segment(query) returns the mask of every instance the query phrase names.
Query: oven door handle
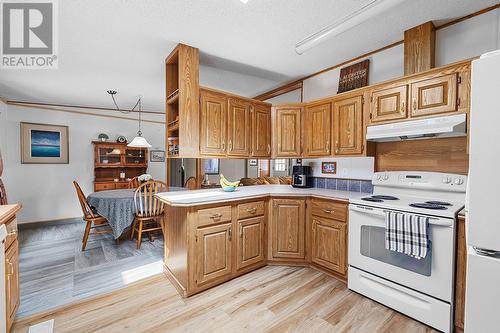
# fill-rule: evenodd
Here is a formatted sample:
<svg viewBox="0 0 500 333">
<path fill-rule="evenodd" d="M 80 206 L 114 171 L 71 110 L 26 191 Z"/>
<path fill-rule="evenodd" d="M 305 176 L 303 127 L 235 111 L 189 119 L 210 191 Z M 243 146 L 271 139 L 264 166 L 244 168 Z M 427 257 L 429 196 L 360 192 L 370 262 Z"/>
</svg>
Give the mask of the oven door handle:
<svg viewBox="0 0 500 333">
<path fill-rule="evenodd" d="M 350 210 L 358 212 L 367 214 L 380 216 L 385 218 L 386 214 L 386 212 L 388 212 L 391 210 L 374 209 L 374 208 L 356 205 L 351 205 Z M 442 219 L 431 217 L 429 219 L 429 224 L 439 226 L 448 227 L 452 227 L 454 222 L 447 219 Z M 419 215 L 417 214 L 412 214 L 415 215 Z M 424 215 L 420 215 L 418 216 L 422 216 Z"/>
</svg>

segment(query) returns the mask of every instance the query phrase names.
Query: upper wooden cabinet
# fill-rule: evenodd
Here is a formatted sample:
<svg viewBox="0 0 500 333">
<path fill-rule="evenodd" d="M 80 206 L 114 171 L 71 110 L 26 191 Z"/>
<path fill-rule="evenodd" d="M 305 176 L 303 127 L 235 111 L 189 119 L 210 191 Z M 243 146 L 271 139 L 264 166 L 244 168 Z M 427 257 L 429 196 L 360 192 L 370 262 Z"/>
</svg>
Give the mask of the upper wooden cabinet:
<svg viewBox="0 0 500 333">
<path fill-rule="evenodd" d="M 330 155 L 331 151 L 331 102 L 321 102 L 323 103 L 307 105 L 304 111 L 304 155 L 309 157 L 324 156 Z"/>
<path fill-rule="evenodd" d="M 201 103 L 200 136 L 200 154 L 207 155 L 224 156 L 226 153 L 226 140 L 227 118 L 227 112 L 228 100 L 225 95 L 203 90 L 202 89 L 200 99 Z M 194 127 L 192 130 L 196 130 Z M 238 111 L 233 112 L 238 113 Z"/>
<path fill-rule="evenodd" d="M 412 117 L 429 115 L 457 111 L 457 90 L 458 88 L 457 73 L 454 73 L 420 81 L 411 83 L 411 115 Z"/>
<path fill-rule="evenodd" d="M 225 223 L 227 224 L 218 225 L 197 229 L 196 234 L 196 263 L 197 267 L 196 284 L 199 285 L 209 282 L 218 281 L 230 278 L 232 271 L 232 223 Z"/>
<path fill-rule="evenodd" d="M 407 97 L 408 87 L 406 84 L 394 87 L 375 90 L 371 93 L 370 102 L 370 122 L 373 123 L 384 121 L 398 120 L 407 118 L 408 115 L 407 110 L 408 105 L 407 102 Z"/>
<path fill-rule="evenodd" d="M 362 113 L 363 115 L 363 98 L 362 94 L 337 100 L 334 102 L 333 123 L 334 155 L 358 155 L 363 154 L 364 148 L 364 130 Z"/>
<path fill-rule="evenodd" d="M 248 157 L 250 153 L 251 135 L 251 121 L 250 114 L 253 107 L 251 103 L 247 101 L 233 98 L 229 98 L 228 117 L 228 145 L 227 152 L 228 156 L 235 156 Z"/>
<path fill-rule="evenodd" d="M 278 157 L 299 157 L 302 155 L 301 138 L 302 130 L 301 123 L 302 106 L 278 106 L 273 109 L 272 117 L 273 131 L 273 156 Z"/>
<path fill-rule="evenodd" d="M 286 259 L 305 259 L 305 201 L 302 199 L 272 199 L 272 218 L 270 224 L 270 240 L 272 252 L 272 258 L 277 259 L 281 258 Z"/>
<path fill-rule="evenodd" d="M 252 140 L 251 155 L 254 157 L 271 157 L 271 108 L 263 105 L 257 104 L 252 111 Z"/>
</svg>

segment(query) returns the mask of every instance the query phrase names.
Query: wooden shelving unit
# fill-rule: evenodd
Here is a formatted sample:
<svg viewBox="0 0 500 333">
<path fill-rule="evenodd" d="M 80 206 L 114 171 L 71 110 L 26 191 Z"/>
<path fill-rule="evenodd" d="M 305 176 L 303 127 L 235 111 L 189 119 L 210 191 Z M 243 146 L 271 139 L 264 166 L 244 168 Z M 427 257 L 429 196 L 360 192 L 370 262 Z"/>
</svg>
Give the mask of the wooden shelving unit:
<svg viewBox="0 0 500 333">
<path fill-rule="evenodd" d="M 176 48 L 172 51 L 165 61 L 166 69 L 166 129 L 167 157 L 172 158 L 180 157 L 184 158 L 189 157 L 194 158 L 199 157 L 199 53 L 198 49 L 182 44 L 178 44 Z"/>
</svg>

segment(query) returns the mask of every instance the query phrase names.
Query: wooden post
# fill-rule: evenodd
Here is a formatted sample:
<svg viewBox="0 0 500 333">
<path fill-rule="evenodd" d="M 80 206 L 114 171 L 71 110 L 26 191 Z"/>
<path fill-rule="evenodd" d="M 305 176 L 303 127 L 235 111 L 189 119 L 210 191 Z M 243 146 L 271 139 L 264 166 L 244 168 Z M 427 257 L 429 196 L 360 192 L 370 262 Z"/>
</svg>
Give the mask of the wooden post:
<svg viewBox="0 0 500 333">
<path fill-rule="evenodd" d="M 404 74 L 407 75 L 431 69 L 435 66 L 435 28 L 432 22 L 429 22 L 422 24 L 404 32 Z"/>
</svg>

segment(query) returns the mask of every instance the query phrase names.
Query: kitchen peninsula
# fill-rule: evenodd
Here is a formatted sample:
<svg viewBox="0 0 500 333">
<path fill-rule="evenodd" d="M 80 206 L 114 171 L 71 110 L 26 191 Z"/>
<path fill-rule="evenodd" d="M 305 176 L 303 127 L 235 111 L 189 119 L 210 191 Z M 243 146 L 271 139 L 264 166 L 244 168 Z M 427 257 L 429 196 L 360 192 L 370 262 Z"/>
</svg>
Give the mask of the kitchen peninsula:
<svg viewBox="0 0 500 333">
<path fill-rule="evenodd" d="M 236 192 L 227 193 L 220 190 L 199 190 L 180 193 L 159 193 L 158 197 L 166 206 L 163 227 L 165 242 L 164 271 L 182 296 L 187 297 L 268 264 L 287 264 L 313 267 L 331 274 L 345 281 L 347 276 L 347 209 L 349 200 L 367 196 L 363 193 L 312 188 L 300 189 L 282 185 L 260 185 L 256 186 L 239 187 Z"/>
</svg>

